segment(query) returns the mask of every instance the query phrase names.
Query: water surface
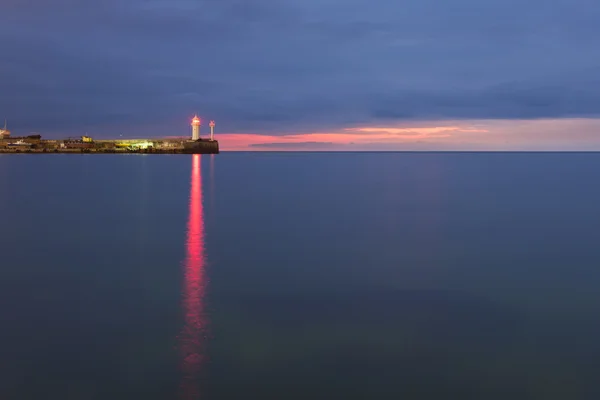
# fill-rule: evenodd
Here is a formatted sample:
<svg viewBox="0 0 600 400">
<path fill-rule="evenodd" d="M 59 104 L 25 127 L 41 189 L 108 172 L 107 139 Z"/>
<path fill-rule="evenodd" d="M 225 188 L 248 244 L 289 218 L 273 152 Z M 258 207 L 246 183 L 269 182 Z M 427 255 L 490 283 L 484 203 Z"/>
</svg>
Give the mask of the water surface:
<svg viewBox="0 0 600 400">
<path fill-rule="evenodd" d="M 598 245 L 600 154 L 546 153 L 226 153 L 215 156 L 149 155 L 0 155 L 0 398 L 5 399 L 239 399 L 251 396 L 264 399 L 401 398 L 438 399 L 583 399 L 599 397 L 600 347 L 600 249 Z"/>
</svg>

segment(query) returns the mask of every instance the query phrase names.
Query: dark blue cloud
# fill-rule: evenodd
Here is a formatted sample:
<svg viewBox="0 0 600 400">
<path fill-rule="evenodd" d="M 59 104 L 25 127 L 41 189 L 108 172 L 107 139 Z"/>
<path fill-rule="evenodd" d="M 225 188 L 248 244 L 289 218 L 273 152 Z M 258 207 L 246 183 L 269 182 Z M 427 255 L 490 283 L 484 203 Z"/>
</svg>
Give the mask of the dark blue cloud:
<svg viewBox="0 0 600 400">
<path fill-rule="evenodd" d="M 158 134 L 187 132 L 187 118 L 195 112 L 218 121 L 221 132 L 301 132 L 360 124 L 407 119 L 535 118 L 597 115 L 600 110 L 600 51 L 597 45 L 600 34 L 600 5 L 589 0 L 523 1 L 509 0 L 409 0 L 404 2 L 355 0 L 133 0 L 129 1 L 41 0 L 3 0 L 0 4 L 0 117 L 7 117 L 14 131 L 71 132 L 86 129 L 103 135 L 126 129 Z"/>
</svg>

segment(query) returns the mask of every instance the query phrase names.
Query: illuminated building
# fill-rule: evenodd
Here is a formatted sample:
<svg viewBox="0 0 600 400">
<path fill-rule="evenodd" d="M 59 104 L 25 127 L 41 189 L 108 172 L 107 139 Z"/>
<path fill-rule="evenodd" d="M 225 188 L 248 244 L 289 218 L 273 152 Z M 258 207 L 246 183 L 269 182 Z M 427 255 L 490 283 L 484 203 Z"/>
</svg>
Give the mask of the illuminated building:
<svg viewBox="0 0 600 400">
<path fill-rule="evenodd" d="M 201 121 L 200 119 L 196 114 L 193 119 L 191 124 L 192 126 L 192 140 L 196 141 L 200 139 L 200 129 Z"/>
<path fill-rule="evenodd" d="M 7 130 L 7 123 L 5 118 L 5 122 L 4 127 L 3 129 L 0 129 L 0 139 L 6 138 L 10 137 L 10 132 L 11 131 Z"/>
</svg>

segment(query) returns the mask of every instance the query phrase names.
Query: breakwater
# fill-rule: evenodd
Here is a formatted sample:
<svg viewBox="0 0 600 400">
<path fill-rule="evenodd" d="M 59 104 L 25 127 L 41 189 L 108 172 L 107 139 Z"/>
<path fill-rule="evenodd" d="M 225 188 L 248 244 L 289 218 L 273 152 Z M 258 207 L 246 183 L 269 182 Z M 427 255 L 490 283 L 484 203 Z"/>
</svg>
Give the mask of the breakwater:
<svg viewBox="0 0 600 400">
<path fill-rule="evenodd" d="M 51 140 L 44 140 L 37 136 L 13 138 L 0 138 L 0 153 L 5 154 L 9 153 L 16 154 L 51 154 L 55 153 L 68 154 L 120 154 L 133 153 L 156 154 L 219 154 L 219 141 L 206 139 L 192 140 L 187 138 L 149 139 L 98 140 L 93 140 L 85 136 L 79 139 Z"/>
</svg>

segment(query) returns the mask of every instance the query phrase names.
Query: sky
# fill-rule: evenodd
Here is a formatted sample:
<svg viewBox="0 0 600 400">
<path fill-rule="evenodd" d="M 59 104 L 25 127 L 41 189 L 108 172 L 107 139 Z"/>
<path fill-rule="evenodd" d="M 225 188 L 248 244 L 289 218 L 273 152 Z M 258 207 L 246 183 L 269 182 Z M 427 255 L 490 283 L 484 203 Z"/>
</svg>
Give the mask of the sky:
<svg viewBox="0 0 600 400">
<path fill-rule="evenodd" d="M 179 0 L 0 0 L 0 118 L 6 118 L 13 135 L 39 133 L 48 138 L 87 134 L 97 138 L 177 136 L 191 135 L 189 122 L 196 112 L 203 120 L 201 135 L 208 134 L 208 121 L 216 120 L 215 134 L 223 150 L 600 150 L 600 2 L 587 0 Z"/>
</svg>

